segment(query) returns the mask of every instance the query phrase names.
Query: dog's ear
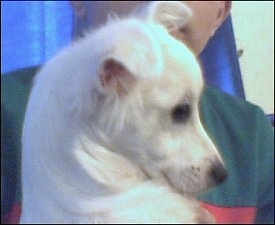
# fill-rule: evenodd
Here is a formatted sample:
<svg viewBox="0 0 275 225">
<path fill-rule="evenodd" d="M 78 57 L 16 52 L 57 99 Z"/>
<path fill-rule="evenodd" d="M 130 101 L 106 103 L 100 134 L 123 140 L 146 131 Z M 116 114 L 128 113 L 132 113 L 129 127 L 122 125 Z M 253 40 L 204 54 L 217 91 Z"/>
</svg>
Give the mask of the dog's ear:
<svg viewBox="0 0 275 225">
<path fill-rule="evenodd" d="M 99 62 L 99 80 L 104 91 L 111 91 L 114 93 L 121 95 L 129 93 L 140 79 L 150 79 L 161 75 L 163 67 L 163 57 L 159 42 L 153 28 L 141 21 L 134 19 L 128 19 L 107 26 L 101 39 L 102 41 L 102 57 Z"/>
<path fill-rule="evenodd" d="M 116 59 L 112 58 L 106 58 L 102 63 L 99 76 L 102 87 L 117 93 L 119 95 L 123 95 L 129 93 L 131 89 L 136 81 L 135 77 L 133 75 L 126 67 L 126 66 Z"/>
<path fill-rule="evenodd" d="M 149 6 L 148 11 L 148 18 L 146 19 L 152 20 L 159 23 L 163 25 L 167 28 L 167 30 L 171 32 L 177 30 L 183 29 L 186 25 L 191 19 L 192 17 L 192 13 L 191 9 L 184 4 L 184 3 L 176 1 L 152 1 Z"/>
</svg>

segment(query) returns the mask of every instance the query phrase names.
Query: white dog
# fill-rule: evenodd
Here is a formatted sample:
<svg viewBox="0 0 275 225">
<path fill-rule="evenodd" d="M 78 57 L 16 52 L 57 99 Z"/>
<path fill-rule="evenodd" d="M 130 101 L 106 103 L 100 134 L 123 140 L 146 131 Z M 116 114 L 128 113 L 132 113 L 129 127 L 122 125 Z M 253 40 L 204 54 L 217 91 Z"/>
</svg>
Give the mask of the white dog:
<svg viewBox="0 0 275 225">
<path fill-rule="evenodd" d="M 37 75 L 29 101 L 24 125 L 23 136 L 22 174 L 23 178 L 23 208 L 21 223 L 207 223 L 214 222 L 213 217 L 192 198 L 206 189 L 221 182 L 225 177 L 226 172 L 218 152 L 204 130 L 199 119 L 198 105 L 203 86 L 201 71 L 195 57 L 186 46 L 174 38 L 167 32 L 184 26 L 190 18 L 190 11 L 180 2 L 155 2 L 149 7 L 147 20 L 131 18 L 116 20 L 89 34 L 83 39 L 70 46 L 45 65 Z"/>
</svg>

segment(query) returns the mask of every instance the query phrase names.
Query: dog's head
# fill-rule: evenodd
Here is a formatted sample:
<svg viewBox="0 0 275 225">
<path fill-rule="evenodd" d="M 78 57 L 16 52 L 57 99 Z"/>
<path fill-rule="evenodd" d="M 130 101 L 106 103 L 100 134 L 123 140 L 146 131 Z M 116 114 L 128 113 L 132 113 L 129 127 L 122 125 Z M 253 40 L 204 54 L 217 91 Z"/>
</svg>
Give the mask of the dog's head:
<svg viewBox="0 0 275 225">
<path fill-rule="evenodd" d="M 207 188 L 223 181 L 226 175 L 224 166 L 215 146 L 206 133 L 200 121 L 199 114 L 199 102 L 203 87 L 203 80 L 201 70 L 196 58 L 186 46 L 172 37 L 164 27 L 154 22 L 143 22 L 132 18 L 120 21 L 116 21 L 102 28 L 94 34 L 92 40 L 97 40 L 100 47 L 98 48 L 95 72 L 96 76 L 96 106 L 91 116 L 92 124 L 100 133 L 101 138 L 97 141 L 114 153 L 126 158 L 141 168 L 148 178 L 167 183 L 172 187 L 186 194 L 198 194 Z"/>
</svg>

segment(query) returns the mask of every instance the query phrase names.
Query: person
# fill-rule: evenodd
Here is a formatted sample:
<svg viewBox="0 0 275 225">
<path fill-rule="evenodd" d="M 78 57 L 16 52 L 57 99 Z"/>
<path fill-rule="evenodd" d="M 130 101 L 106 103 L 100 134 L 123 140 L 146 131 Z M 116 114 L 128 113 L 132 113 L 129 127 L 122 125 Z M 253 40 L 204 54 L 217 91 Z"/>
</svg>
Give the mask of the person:
<svg viewBox="0 0 275 225">
<path fill-rule="evenodd" d="M 206 84 L 200 103 L 202 120 L 207 131 L 220 150 L 226 165 L 229 174 L 227 180 L 222 184 L 199 196 L 202 206 L 209 210 L 215 217 L 218 223 L 274 223 L 274 135 L 273 130 L 263 111 L 258 107 L 244 100 L 230 96 Z M 12 73 L 6 76 L 2 76 L 3 100 L 1 104 L 3 121 L 2 126 L 2 143 L 5 158 L 11 158 L 20 154 L 20 135 L 24 113 L 32 79 L 38 68 L 34 67 Z M 171 34 L 184 43 L 198 56 L 206 46 L 208 42 L 230 13 L 232 1 L 182 1 L 191 8 L 194 14 L 193 19 L 183 30 Z M 99 26 L 106 21 L 107 13 L 111 11 L 122 16 L 127 15 L 131 10 L 140 5 L 147 4 L 142 1 L 72 1 L 76 19 L 75 28 L 75 36 L 81 36 L 88 26 L 92 27 Z M 20 215 L 20 210 L 13 210 L 12 216 Z M 7 164 L 5 172 L 9 172 L 11 166 Z M 20 191 L 15 199 L 20 203 Z M 21 178 L 17 173 L 12 175 Z"/>
</svg>

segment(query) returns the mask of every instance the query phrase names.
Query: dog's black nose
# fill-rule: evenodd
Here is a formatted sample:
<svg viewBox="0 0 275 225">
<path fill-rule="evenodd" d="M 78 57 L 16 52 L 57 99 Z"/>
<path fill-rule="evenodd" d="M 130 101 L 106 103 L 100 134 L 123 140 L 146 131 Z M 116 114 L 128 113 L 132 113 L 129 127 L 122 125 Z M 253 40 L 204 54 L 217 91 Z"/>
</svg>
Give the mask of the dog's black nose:
<svg viewBox="0 0 275 225">
<path fill-rule="evenodd" d="M 216 185 L 222 183 L 226 178 L 228 174 L 228 173 L 223 164 L 219 162 L 218 162 L 214 163 L 214 164 L 210 170 L 210 174 L 209 174 L 211 179 L 212 179 L 214 185 Z"/>
</svg>

